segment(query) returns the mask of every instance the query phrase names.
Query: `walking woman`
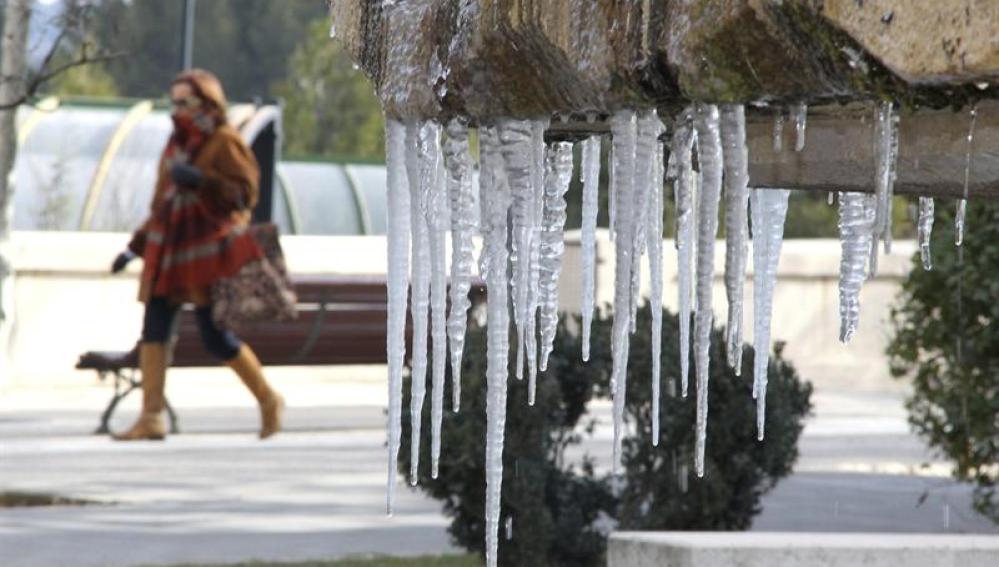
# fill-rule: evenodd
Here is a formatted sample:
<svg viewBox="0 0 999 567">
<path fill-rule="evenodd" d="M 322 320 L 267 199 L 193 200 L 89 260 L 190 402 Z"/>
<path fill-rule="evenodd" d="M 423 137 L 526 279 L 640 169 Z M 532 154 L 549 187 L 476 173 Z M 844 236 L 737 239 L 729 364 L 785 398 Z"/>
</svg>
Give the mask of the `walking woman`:
<svg viewBox="0 0 999 567">
<path fill-rule="evenodd" d="M 113 261 L 112 272 L 120 272 L 135 256 L 144 260 L 139 297 L 145 308 L 139 356 L 143 393 L 142 413 L 131 429 L 114 437 L 119 440 L 164 439 L 166 430 L 161 414 L 165 405 L 164 386 L 169 357 L 168 351 L 179 309 L 185 303 L 194 303 L 197 322 L 205 349 L 234 370 L 259 403 L 262 420 L 259 438 L 267 438 L 280 430 L 284 399 L 267 384 L 259 361 L 251 348 L 212 319 L 210 287 L 221 278 L 233 276 L 247 263 L 261 258 L 263 253 L 247 230 L 252 210 L 257 201 L 259 169 L 252 153 L 226 119 L 226 100 L 220 81 L 210 72 L 196 69 L 182 73 L 174 79 L 170 91 L 174 129 L 161 158 L 150 217 L 134 235 L 126 250 Z"/>
</svg>

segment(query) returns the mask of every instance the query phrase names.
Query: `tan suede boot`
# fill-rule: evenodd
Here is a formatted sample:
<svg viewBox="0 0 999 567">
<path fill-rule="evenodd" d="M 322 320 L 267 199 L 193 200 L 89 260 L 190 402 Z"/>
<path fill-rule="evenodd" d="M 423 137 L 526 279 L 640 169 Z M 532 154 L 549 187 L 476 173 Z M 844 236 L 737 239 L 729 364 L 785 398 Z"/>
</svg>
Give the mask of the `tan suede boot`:
<svg viewBox="0 0 999 567">
<path fill-rule="evenodd" d="M 266 439 L 281 430 L 281 425 L 284 403 L 283 397 L 271 388 L 264 377 L 261 364 L 252 349 L 247 345 L 243 343 L 237 356 L 225 363 L 233 369 L 257 400 L 259 404 L 261 413 L 261 428 L 259 434 L 260 439 Z"/>
<path fill-rule="evenodd" d="M 130 429 L 121 434 L 112 435 L 114 439 L 120 441 L 151 440 L 163 440 L 166 435 L 166 428 L 161 414 L 165 406 L 165 397 L 164 392 L 166 368 L 166 349 L 163 343 L 142 343 L 139 348 L 139 361 L 142 378 L 143 402 L 140 416 Z"/>
</svg>

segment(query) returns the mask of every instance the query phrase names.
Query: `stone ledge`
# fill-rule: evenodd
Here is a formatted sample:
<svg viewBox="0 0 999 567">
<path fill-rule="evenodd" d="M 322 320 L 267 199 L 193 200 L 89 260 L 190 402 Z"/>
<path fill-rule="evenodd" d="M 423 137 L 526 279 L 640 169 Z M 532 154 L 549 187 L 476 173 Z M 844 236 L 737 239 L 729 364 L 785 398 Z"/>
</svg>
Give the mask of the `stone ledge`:
<svg viewBox="0 0 999 567">
<path fill-rule="evenodd" d="M 909 535 L 881 534 L 679 532 L 618 532 L 610 536 L 607 567 L 771 567 L 778 565 L 801 567 L 899 567 L 994 567 L 999 556 L 999 537 L 979 536 L 915 534 Z"/>
</svg>

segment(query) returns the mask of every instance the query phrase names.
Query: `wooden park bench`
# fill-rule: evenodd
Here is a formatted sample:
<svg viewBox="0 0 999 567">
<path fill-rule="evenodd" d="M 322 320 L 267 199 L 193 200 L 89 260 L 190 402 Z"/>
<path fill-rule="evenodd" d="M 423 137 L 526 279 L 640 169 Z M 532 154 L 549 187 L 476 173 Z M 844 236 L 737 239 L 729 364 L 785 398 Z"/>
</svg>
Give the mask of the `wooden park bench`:
<svg viewBox="0 0 999 567">
<path fill-rule="evenodd" d="M 387 322 L 386 281 L 384 276 L 360 276 L 323 275 L 319 276 L 293 276 L 292 280 L 298 297 L 299 318 L 290 321 L 249 324 L 239 332 L 240 338 L 251 345 L 265 366 L 299 366 L 385 363 Z M 110 433 L 109 422 L 119 403 L 133 391 L 141 388 L 141 376 L 138 370 L 138 344 L 133 349 L 126 351 L 93 351 L 82 354 L 75 368 L 96 371 L 102 381 L 110 374 L 114 379 L 114 393 L 100 419 L 96 434 Z M 172 347 L 170 367 L 208 367 L 220 364 L 202 346 L 192 308 L 188 305 L 180 313 L 177 335 Z M 478 283 L 472 286 L 471 299 L 474 306 L 484 301 L 485 287 Z M 179 432 L 176 412 L 167 401 L 166 407 L 172 433 Z"/>
</svg>

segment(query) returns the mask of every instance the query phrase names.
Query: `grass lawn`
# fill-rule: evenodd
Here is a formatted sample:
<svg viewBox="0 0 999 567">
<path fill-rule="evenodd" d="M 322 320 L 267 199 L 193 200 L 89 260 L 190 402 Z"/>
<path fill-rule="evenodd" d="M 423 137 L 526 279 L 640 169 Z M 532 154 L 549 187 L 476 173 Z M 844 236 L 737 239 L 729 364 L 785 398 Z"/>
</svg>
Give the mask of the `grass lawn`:
<svg viewBox="0 0 999 567">
<path fill-rule="evenodd" d="M 255 562 L 219 565 L 197 565 L 193 564 L 177 565 L 173 567 L 480 567 L 482 563 L 478 556 L 472 555 L 430 556 L 408 558 L 368 558 L 346 559 L 331 561 L 288 563 Z"/>
</svg>

